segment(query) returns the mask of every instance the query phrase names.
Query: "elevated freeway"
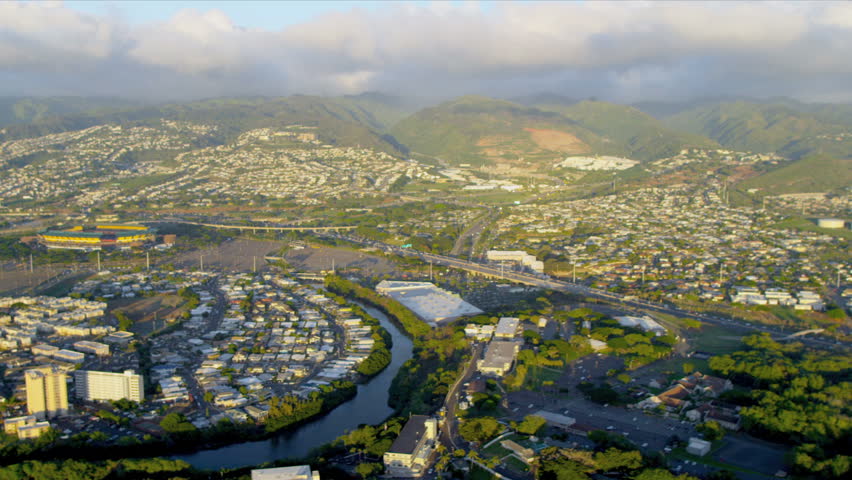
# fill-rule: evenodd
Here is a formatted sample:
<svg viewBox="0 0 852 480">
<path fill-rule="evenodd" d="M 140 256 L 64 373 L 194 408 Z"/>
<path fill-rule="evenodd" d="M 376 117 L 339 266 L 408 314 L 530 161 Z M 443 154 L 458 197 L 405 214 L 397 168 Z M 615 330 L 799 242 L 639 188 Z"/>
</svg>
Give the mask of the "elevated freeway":
<svg viewBox="0 0 852 480">
<path fill-rule="evenodd" d="M 160 220 L 156 220 L 141 222 L 145 224 L 160 223 L 170 223 L 194 225 L 207 227 L 217 229 L 229 229 L 243 231 L 251 231 L 255 233 L 258 231 L 292 231 L 315 232 L 327 232 L 332 231 L 336 232 L 354 230 L 358 226 L 277 226 L 255 225 L 239 225 L 197 222 L 179 219 L 164 219 Z"/>
</svg>

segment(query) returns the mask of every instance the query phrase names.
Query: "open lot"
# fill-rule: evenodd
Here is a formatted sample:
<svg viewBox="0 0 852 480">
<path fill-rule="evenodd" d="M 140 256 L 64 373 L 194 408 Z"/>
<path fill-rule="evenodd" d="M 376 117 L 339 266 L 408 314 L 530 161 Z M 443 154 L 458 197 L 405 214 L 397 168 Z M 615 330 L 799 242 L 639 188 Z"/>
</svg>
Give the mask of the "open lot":
<svg viewBox="0 0 852 480">
<path fill-rule="evenodd" d="M 393 263 L 382 257 L 370 254 L 362 251 L 327 247 L 321 247 L 315 248 L 309 247 L 298 250 L 290 250 L 286 252 L 285 259 L 293 268 L 312 272 L 327 271 L 333 267 L 337 270 L 358 270 L 367 275 L 375 275 L 392 274 L 396 271 Z"/>
<path fill-rule="evenodd" d="M 167 320 L 174 318 L 180 311 L 179 306 L 184 302 L 182 298 L 176 295 L 158 295 L 150 298 L 116 300 L 109 303 L 109 307 L 112 312 L 121 311 L 134 321 L 133 327 L 131 329 L 134 333 L 143 335 L 149 334 L 158 328 L 162 328 Z"/>
<path fill-rule="evenodd" d="M 168 263 L 173 263 L 176 268 L 200 268 L 203 261 L 204 270 L 228 272 L 251 271 L 256 265 L 258 272 L 266 266 L 264 256 L 275 253 L 285 245 L 283 242 L 246 239 L 233 239 L 222 243 L 215 247 L 211 247 L 182 254 L 177 257 L 166 261 Z"/>
</svg>

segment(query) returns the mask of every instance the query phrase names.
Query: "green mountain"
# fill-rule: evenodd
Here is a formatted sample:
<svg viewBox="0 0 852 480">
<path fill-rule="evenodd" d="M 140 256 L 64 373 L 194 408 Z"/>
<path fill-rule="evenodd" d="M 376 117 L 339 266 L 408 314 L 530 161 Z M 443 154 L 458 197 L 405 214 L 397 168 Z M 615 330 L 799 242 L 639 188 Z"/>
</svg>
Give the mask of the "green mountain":
<svg viewBox="0 0 852 480">
<path fill-rule="evenodd" d="M 535 104 L 541 110 L 556 112 L 623 148 L 628 157 L 643 161 L 671 157 L 688 147 L 707 148 L 718 148 L 718 143 L 698 134 L 682 133 L 666 127 L 660 121 L 633 107 L 597 101 L 584 101 L 573 104 Z"/>
<path fill-rule="evenodd" d="M 18 124 L 29 124 L 44 121 L 54 116 L 73 114 L 92 111 L 104 111 L 139 106 L 141 103 L 122 99 L 94 97 L 0 97 L 0 128 L 7 125 Z"/>
<path fill-rule="evenodd" d="M 451 164 L 467 163 L 476 164 L 500 164 L 512 167 L 538 169 L 551 167 L 553 163 L 571 155 L 598 153 L 619 154 L 624 150 L 617 145 L 612 145 L 595 133 L 558 113 L 527 107 L 507 101 L 477 96 L 466 96 L 418 112 L 401 121 L 390 130 L 393 136 L 415 152 L 437 157 Z"/>
<path fill-rule="evenodd" d="M 852 159 L 841 159 L 827 155 L 813 154 L 756 177 L 751 178 L 739 183 L 737 187 L 744 190 L 754 188 L 773 194 L 819 192 L 828 192 L 849 187 L 852 183 Z"/>
<path fill-rule="evenodd" d="M 669 127 L 709 137 L 724 146 L 732 149 L 757 152 L 780 152 L 793 143 L 810 140 L 816 149 L 825 136 L 839 135 L 850 131 L 848 126 L 829 123 L 811 113 L 801 112 L 783 104 L 737 101 L 705 104 L 665 117 L 664 122 Z M 797 149 L 798 155 L 806 154 L 812 152 Z M 823 113 L 821 118 L 829 118 L 829 113 Z"/>
<path fill-rule="evenodd" d="M 247 98 L 221 98 L 193 102 L 98 112 L 89 112 L 52 116 L 27 125 L 11 125 L 0 131 L 0 140 L 40 136 L 52 133 L 82 129 L 101 124 L 148 125 L 157 123 L 164 119 L 214 125 L 218 127 L 214 141 L 225 143 L 232 140 L 247 130 L 266 127 L 277 128 L 295 124 L 318 127 L 319 137 L 324 143 L 368 147 L 396 154 L 403 152 L 404 148 L 388 135 L 381 132 L 387 126 L 385 122 L 405 114 L 395 113 L 391 105 L 383 105 L 377 98 L 329 98 L 306 96 L 293 96 L 278 98 L 257 97 Z"/>
</svg>

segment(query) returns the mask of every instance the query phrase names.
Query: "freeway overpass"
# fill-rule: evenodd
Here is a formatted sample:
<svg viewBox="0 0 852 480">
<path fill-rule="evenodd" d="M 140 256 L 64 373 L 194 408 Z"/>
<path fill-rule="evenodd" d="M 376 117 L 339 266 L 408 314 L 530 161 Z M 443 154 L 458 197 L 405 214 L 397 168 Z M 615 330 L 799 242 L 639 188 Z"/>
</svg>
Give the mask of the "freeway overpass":
<svg viewBox="0 0 852 480">
<path fill-rule="evenodd" d="M 308 226 L 274 226 L 252 225 L 236 225 L 196 222 L 178 219 L 164 219 L 162 220 L 139 222 L 144 224 L 157 223 L 172 223 L 202 226 L 217 229 L 235 229 L 241 231 L 246 230 L 255 233 L 258 231 L 279 231 L 326 232 L 331 231 L 335 232 L 353 230 L 358 226 L 316 226 L 312 227 Z"/>
</svg>

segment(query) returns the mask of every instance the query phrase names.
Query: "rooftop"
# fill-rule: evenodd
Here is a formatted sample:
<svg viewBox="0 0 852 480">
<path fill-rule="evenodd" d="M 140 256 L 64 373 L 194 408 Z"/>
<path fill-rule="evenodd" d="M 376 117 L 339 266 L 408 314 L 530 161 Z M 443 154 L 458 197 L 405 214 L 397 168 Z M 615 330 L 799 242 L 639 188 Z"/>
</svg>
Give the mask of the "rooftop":
<svg viewBox="0 0 852 480">
<path fill-rule="evenodd" d="M 424 415 L 412 415 L 388 451 L 389 453 L 412 454 L 416 448 L 419 441 L 426 432 L 425 422 L 430 418 Z"/>
</svg>

